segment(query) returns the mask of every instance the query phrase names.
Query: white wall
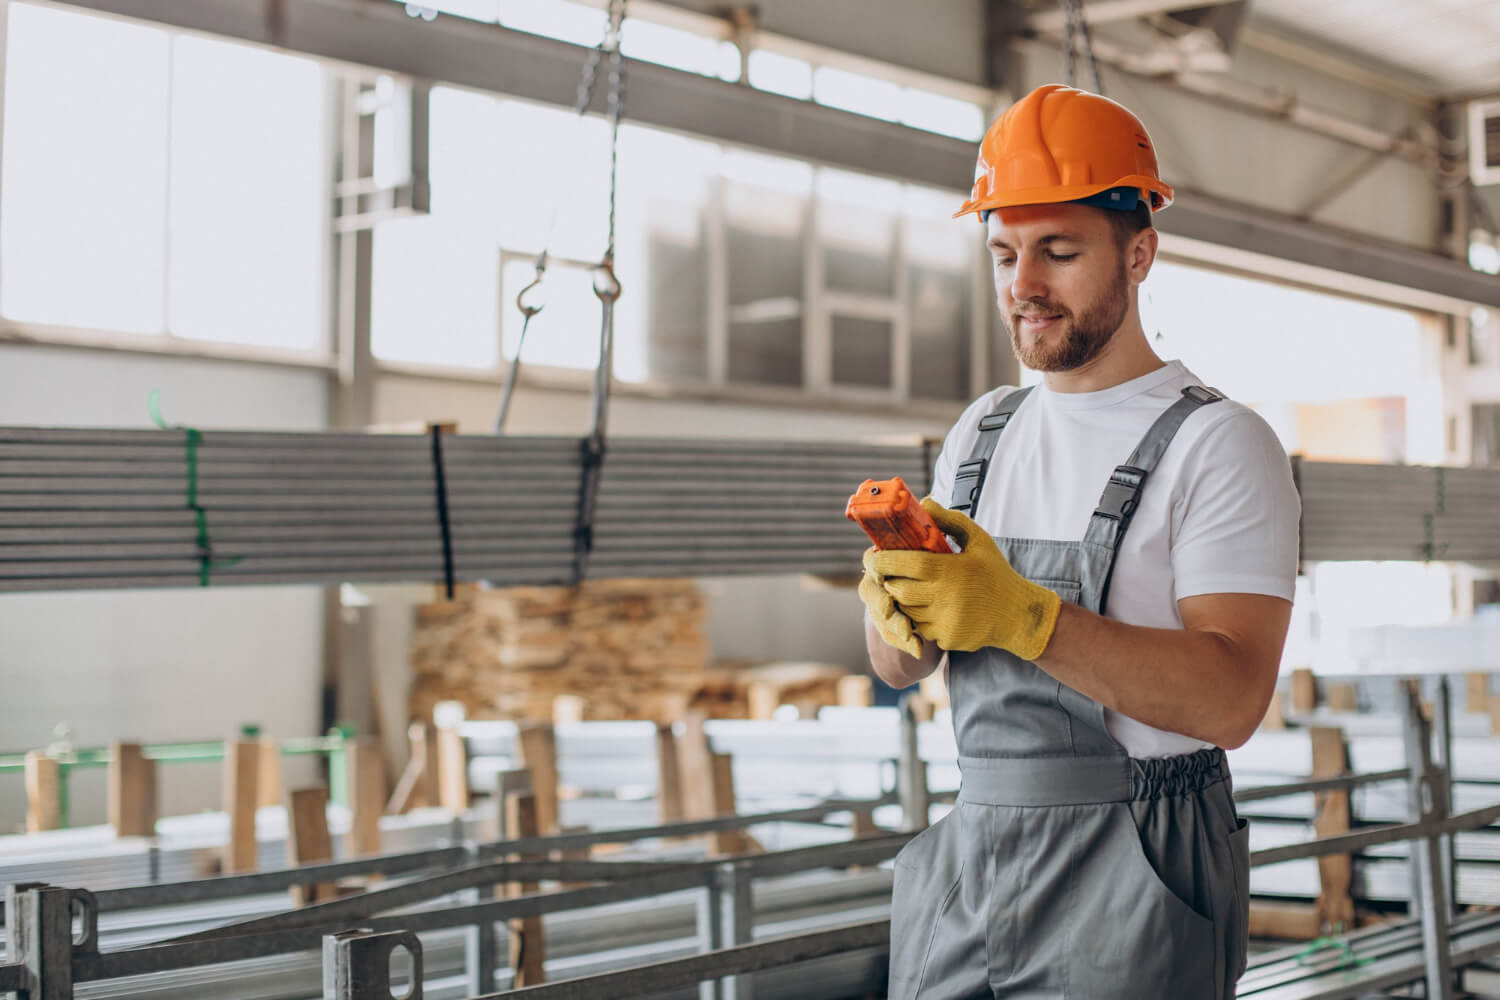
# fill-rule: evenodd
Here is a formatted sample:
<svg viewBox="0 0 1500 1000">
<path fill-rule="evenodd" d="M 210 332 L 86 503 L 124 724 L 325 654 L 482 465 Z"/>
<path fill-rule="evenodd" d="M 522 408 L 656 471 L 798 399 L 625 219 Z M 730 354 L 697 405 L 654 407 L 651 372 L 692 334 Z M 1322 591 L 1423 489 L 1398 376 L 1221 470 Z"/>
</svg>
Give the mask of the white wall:
<svg viewBox="0 0 1500 1000">
<path fill-rule="evenodd" d="M 223 738 L 247 722 L 259 723 L 270 737 L 317 735 L 323 655 L 323 602 L 318 587 L 281 587 L 0 595 L 0 750 L 17 751 L 46 745 L 59 722 L 68 724 L 78 745 L 99 746 L 114 740 L 165 741 Z M 110 352 L 0 344 L 0 425 L 150 427 L 146 396 L 159 388 L 166 420 L 207 428 L 314 429 L 325 427 L 326 379 L 319 372 Z M 167 769 L 160 777 L 163 810 L 177 813 L 218 807 L 218 768 L 192 765 Z M 98 823 L 104 819 L 104 773 L 84 772 L 70 786 L 74 824 Z M 0 833 L 24 821 L 25 805 L 20 776 L 0 776 Z M 287 771 L 290 780 L 306 780 L 307 761 Z"/>
</svg>

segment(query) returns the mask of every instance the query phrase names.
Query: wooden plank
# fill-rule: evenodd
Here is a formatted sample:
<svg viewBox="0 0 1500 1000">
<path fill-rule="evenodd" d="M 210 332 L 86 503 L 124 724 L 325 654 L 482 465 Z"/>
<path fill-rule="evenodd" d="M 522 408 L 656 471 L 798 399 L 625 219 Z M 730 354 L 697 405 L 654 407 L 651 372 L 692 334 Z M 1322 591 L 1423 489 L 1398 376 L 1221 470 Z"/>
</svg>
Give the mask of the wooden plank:
<svg viewBox="0 0 1500 1000">
<path fill-rule="evenodd" d="M 523 722 L 518 725 L 518 742 L 522 763 L 531 772 L 533 793 L 536 801 L 537 819 L 541 834 L 549 834 L 557 831 L 559 811 L 557 754 L 555 730 L 551 723 Z"/>
<path fill-rule="evenodd" d="M 354 740 L 347 753 L 348 785 L 350 798 L 351 822 L 348 856 L 355 857 L 377 854 L 381 851 L 380 820 L 386 798 L 384 758 L 379 741 L 371 736 Z"/>
<path fill-rule="evenodd" d="M 658 784 L 657 795 L 659 821 L 664 824 L 678 822 L 685 818 L 680 764 L 676 738 L 673 727 L 669 724 L 658 724 L 656 728 L 656 748 Z"/>
<path fill-rule="evenodd" d="M 545 943 L 541 917 L 508 920 L 510 963 L 514 971 L 514 989 L 545 982 Z M 505 834 L 508 839 L 513 839 L 537 836 L 539 832 L 538 801 L 534 794 L 512 792 L 505 799 Z M 536 883 L 510 883 L 506 894 L 513 896 L 536 892 L 539 888 Z"/>
<path fill-rule="evenodd" d="M 715 816 L 733 816 L 737 810 L 737 801 L 734 789 L 732 755 L 721 753 L 711 753 L 712 777 L 712 791 Z M 711 834 L 711 846 L 715 852 L 727 855 L 747 854 L 752 848 L 752 842 L 746 833 L 740 830 L 728 830 Z"/>
<path fill-rule="evenodd" d="M 870 677 L 862 675 L 850 675 L 839 680 L 837 684 L 838 705 L 845 707 L 868 707 L 873 705 L 873 683 Z"/>
<path fill-rule="evenodd" d="M 1340 925 L 1347 930 L 1354 926 L 1354 905 L 1351 892 L 1352 880 L 1352 857 L 1348 854 L 1322 856 L 1318 861 L 1320 888 L 1317 906 L 1322 921 L 1329 929 Z M 1332 777 L 1349 771 L 1347 748 L 1342 729 L 1332 727 L 1311 727 L 1309 731 L 1312 747 L 1312 763 L 1311 778 Z M 1316 797 L 1317 811 L 1313 825 L 1317 837 L 1322 838 L 1350 832 L 1352 817 L 1348 789 L 1319 793 Z"/>
<path fill-rule="evenodd" d="M 319 786 L 292 790 L 288 797 L 289 837 L 287 847 L 289 865 L 295 866 L 333 860 L 332 843 L 327 821 L 328 794 L 326 788 Z M 293 905 L 301 906 L 338 897 L 336 886 L 330 882 L 294 886 L 291 890 Z"/>
<path fill-rule="evenodd" d="M 1342 683 L 1328 685 L 1326 689 L 1326 698 L 1328 707 L 1335 711 L 1357 711 L 1357 695 L 1355 685 Z"/>
<path fill-rule="evenodd" d="M 108 817 L 117 837 L 154 837 L 157 815 L 155 761 L 147 759 L 140 744 L 118 742 L 111 745 L 111 756 L 107 777 Z"/>
<path fill-rule="evenodd" d="M 1317 685 L 1315 676 L 1309 668 L 1296 668 L 1293 672 L 1291 682 L 1291 700 L 1293 712 L 1311 712 L 1317 707 Z"/>
<path fill-rule="evenodd" d="M 455 815 L 460 815 L 468 809 L 470 801 L 467 768 L 467 749 L 459 732 L 452 728 L 440 728 L 437 735 L 439 788 L 440 806 Z"/>
<path fill-rule="evenodd" d="M 279 744 L 273 740 L 262 738 L 260 742 L 261 752 L 258 782 L 258 806 L 263 807 L 275 807 L 283 804 L 283 782 L 280 749 Z"/>
<path fill-rule="evenodd" d="M 35 832 L 58 829 L 61 824 L 61 783 L 59 763 L 42 751 L 31 751 L 26 754 L 24 764 L 24 774 L 27 797 L 27 832 Z"/>
<path fill-rule="evenodd" d="M 256 833 L 256 812 L 259 799 L 258 780 L 261 749 L 258 741 L 230 741 L 225 743 L 225 756 L 223 766 L 223 808 L 229 819 L 229 838 L 223 858 L 223 871 L 229 873 L 254 871 L 258 864 Z"/>
<path fill-rule="evenodd" d="M 1491 704 L 1490 677 L 1487 672 L 1471 672 L 1466 675 L 1465 694 L 1465 708 L 1469 713 L 1489 714 Z"/>
<path fill-rule="evenodd" d="M 553 724 L 558 726 L 579 723 L 584 720 L 586 704 L 584 699 L 578 695 L 568 694 L 554 696 L 552 718 Z"/>
<path fill-rule="evenodd" d="M 436 736 L 427 724 L 419 721 L 411 724 L 408 729 L 409 749 L 408 761 L 386 805 L 385 812 L 390 815 L 400 815 L 417 808 L 438 805 Z"/>
</svg>

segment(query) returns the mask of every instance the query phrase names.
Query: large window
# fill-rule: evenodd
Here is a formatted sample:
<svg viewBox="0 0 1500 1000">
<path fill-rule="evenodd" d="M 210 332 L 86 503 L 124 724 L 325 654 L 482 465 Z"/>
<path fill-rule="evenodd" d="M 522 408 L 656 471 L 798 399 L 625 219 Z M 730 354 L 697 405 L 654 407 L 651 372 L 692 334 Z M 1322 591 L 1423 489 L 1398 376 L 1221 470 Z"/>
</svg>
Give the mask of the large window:
<svg viewBox="0 0 1500 1000">
<path fill-rule="evenodd" d="M 325 350 L 326 162 L 323 70 L 311 60 L 50 8 L 15 2 L 9 6 L 0 216 L 0 315 L 13 322 L 79 329 L 191 338 L 312 352 Z"/>
<path fill-rule="evenodd" d="M 627 380 L 777 387 L 820 394 L 962 401 L 973 396 L 975 340 L 983 334 L 973 303 L 981 240 L 978 229 L 947 218 L 962 197 L 625 124 L 620 136 L 615 269 L 625 290 L 617 308 L 615 374 Z M 597 364 L 600 311 L 587 267 L 600 259 L 608 239 L 608 135 L 607 123 L 563 110 L 438 86 L 429 99 L 431 215 L 385 221 L 376 226 L 373 350 L 384 361 L 494 372 L 516 353 L 522 320 L 515 298 L 535 277 L 535 254 L 550 249 L 539 314 L 527 329 L 524 364 L 587 369 Z"/>
</svg>

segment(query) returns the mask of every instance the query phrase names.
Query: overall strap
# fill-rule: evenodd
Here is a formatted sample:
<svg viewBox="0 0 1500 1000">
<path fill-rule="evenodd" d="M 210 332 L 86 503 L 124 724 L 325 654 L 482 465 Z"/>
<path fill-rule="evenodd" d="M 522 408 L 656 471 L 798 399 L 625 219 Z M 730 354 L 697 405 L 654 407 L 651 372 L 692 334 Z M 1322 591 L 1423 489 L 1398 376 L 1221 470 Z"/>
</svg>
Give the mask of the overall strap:
<svg viewBox="0 0 1500 1000">
<path fill-rule="evenodd" d="M 979 433 L 968 459 L 958 465 L 954 475 L 952 494 L 949 507 L 972 518 L 976 510 L 992 457 L 996 449 L 1000 435 L 1018 408 L 1034 387 L 1027 387 L 1010 393 L 1002 399 L 996 410 L 979 420 Z"/>
<path fill-rule="evenodd" d="M 1138 504 L 1147 477 L 1155 467 L 1187 417 L 1202 406 L 1227 398 L 1215 389 L 1195 385 L 1184 387 L 1181 397 L 1157 418 L 1126 462 L 1114 470 L 1091 517 L 1085 536 L 1085 541 L 1103 544 L 1111 550 L 1100 596 L 1098 613 L 1104 614 L 1115 564 L 1124 536 Z"/>
</svg>

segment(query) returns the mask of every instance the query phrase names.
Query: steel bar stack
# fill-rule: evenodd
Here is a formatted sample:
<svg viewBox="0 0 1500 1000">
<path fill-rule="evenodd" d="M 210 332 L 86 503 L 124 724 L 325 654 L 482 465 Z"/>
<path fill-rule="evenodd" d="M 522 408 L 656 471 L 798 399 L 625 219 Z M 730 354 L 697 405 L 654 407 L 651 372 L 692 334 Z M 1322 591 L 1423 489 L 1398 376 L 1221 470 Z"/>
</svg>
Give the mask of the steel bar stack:
<svg viewBox="0 0 1500 1000">
<path fill-rule="evenodd" d="M 592 523 L 580 523 L 580 493 L 587 453 L 580 439 L 450 434 L 268 433 L 176 429 L 151 431 L 0 428 L 0 591 L 213 586 L 253 584 L 486 580 L 499 585 L 570 584 L 581 564 L 588 578 L 852 572 L 866 540 L 842 515 L 847 498 L 863 479 L 902 476 L 919 492 L 929 488 L 931 451 L 919 444 L 893 445 L 680 439 L 615 439 L 608 443 Z M 1500 470 L 1292 461 L 1303 502 L 1303 556 L 1306 561 L 1395 559 L 1487 562 L 1500 560 L 1500 531 L 1492 521 L 1500 505 Z"/>
</svg>

